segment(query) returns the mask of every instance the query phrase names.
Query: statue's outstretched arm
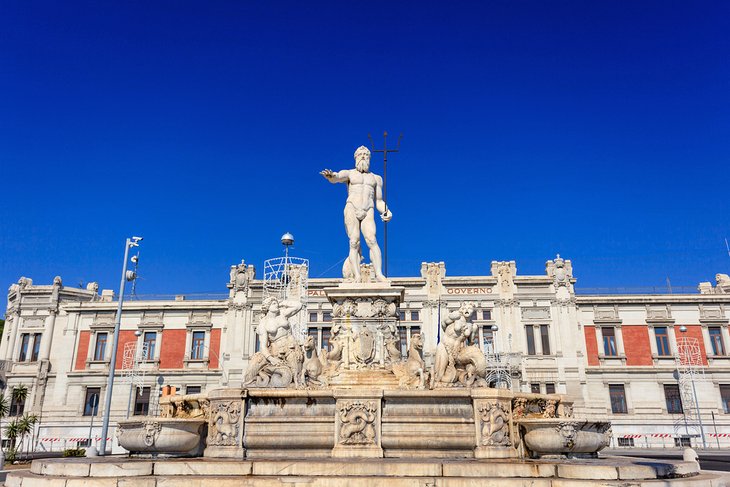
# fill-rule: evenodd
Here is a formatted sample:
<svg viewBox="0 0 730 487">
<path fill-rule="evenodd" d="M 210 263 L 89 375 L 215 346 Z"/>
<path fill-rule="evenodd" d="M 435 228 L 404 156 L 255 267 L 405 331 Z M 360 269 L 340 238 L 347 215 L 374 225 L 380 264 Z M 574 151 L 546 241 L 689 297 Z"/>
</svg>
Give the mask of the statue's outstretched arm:
<svg viewBox="0 0 730 487">
<path fill-rule="evenodd" d="M 330 182 L 334 184 L 335 183 L 345 183 L 349 181 L 349 170 L 344 170 L 337 172 L 333 171 L 329 169 L 325 169 L 319 173 L 324 177 Z"/>
</svg>

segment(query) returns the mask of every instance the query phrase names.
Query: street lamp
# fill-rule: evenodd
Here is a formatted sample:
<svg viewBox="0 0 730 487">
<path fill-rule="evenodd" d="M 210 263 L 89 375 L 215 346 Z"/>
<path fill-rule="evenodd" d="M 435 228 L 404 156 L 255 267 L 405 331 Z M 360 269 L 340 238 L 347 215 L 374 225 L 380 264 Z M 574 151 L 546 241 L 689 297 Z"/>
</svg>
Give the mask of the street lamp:
<svg viewBox="0 0 730 487">
<path fill-rule="evenodd" d="M 694 373 L 690 373 L 690 379 L 692 387 L 693 394 L 695 406 L 696 411 L 703 445 L 703 448 L 707 448 L 703 425 L 700 413 L 700 411 L 694 378 Z M 684 324 L 679 327 L 680 332 L 684 334 L 689 330 Z M 691 368 L 694 364 L 691 363 L 691 357 L 685 357 L 686 360 L 690 361 L 690 366 Z"/>
<path fill-rule="evenodd" d="M 118 307 L 116 315 L 114 333 L 112 345 L 112 351 L 109 368 L 109 373 L 106 391 L 104 416 L 101 437 L 101 442 L 99 455 L 103 457 L 106 453 L 106 442 L 108 431 L 115 370 L 118 343 L 125 286 L 127 281 L 134 281 L 137 277 L 136 271 L 127 271 L 127 267 L 129 256 L 129 249 L 133 247 L 138 247 L 143 238 L 134 236 L 126 239 L 122 273 L 120 286 Z"/>
</svg>

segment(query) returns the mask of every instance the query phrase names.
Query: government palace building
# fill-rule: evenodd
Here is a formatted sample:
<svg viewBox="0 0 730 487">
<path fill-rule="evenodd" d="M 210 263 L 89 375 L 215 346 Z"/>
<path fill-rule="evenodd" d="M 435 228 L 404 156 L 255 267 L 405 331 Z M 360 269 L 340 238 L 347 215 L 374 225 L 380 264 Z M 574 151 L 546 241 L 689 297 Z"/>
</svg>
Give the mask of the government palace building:
<svg viewBox="0 0 730 487">
<path fill-rule="evenodd" d="M 517 391 L 564 394 L 575 403 L 575 415 L 612 423 L 612 447 L 664 447 L 685 446 L 730 447 L 730 279 L 722 273 L 690 292 L 591 293 L 576 291 L 572 262 L 559 257 L 547 261 L 544 275 L 519 275 L 515 261 L 495 262 L 475 276 L 450 276 L 444 262 L 424 262 L 414 276 L 390 278 L 391 285 L 405 288 L 398 325 L 401 350 L 405 356 L 412 334 L 422 333 L 425 364 L 432 365 L 440 331 L 440 319 L 466 302 L 474 303 L 473 323 L 478 326 L 478 343 L 488 359 L 491 385 Z M 39 419 L 34 434 L 27 437 L 38 451 L 55 451 L 99 442 L 119 296 L 92 283 L 84 289 L 65 286 L 59 276 L 51 283 L 35 283 L 25 276 L 9 288 L 5 325 L 0 346 L 0 366 L 6 397 L 11 398 L 13 389 L 25 385 L 28 393 L 24 400 L 11 399 L 10 416 L 33 414 Z M 251 264 L 242 263 L 220 271 L 223 278 L 230 270 L 228 283 L 222 278 L 220 295 L 182 295 L 163 298 L 125 296 L 118 344 L 109 436 L 116 452 L 122 452 L 114 437 L 115 422 L 128 416 L 157 414 L 162 389 L 190 395 L 221 387 L 245 387 L 242 380 L 251 356 L 260 348 L 256 332 L 267 282 Z M 301 300 L 306 305 L 298 315 L 298 333 L 312 335 L 319 350 L 328 349 L 333 309 L 323 289 L 339 285 L 341 278 L 309 278 Z"/>
</svg>

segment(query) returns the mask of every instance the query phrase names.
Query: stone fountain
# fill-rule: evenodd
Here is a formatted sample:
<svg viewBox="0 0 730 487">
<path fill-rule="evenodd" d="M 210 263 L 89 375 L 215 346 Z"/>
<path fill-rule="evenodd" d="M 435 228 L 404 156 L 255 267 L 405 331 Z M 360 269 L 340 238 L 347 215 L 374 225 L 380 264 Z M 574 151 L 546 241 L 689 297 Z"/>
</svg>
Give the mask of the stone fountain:
<svg viewBox="0 0 730 487">
<path fill-rule="evenodd" d="M 423 338 L 413 334 L 407 356 L 401 357 L 397 324 L 404 288 L 393 286 L 381 273 L 380 251 L 375 236 L 375 211 L 387 222 L 393 216 L 382 199 L 382 179 L 369 172 L 369 151 L 361 146 L 355 153 L 356 169 L 321 172 L 329 182 L 349 185 L 344 215 L 350 250 L 343 268 L 343 282 L 324 291 L 334 310 L 329 349 L 318 351 L 311 337 L 300 344 L 291 331 L 302 304 L 290 296 L 265 298 L 257 330 L 261 348 L 251 359 L 240 387 L 211 390 L 207 394 L 163 397 L 161 416 L 119 422 L 118 440 L 132 458 L 101 458 L 67 461 L 35 460 L 30 473 L 11 474 L 6 485 L 53 485 L 74 479 L 81 483 L 106 477 L 114 485 L 208 485 L 305 485 L 309 486 L 438 485 L 454 487 L 478 485 L 539 486 L 622 485 L 652 485 L 660 477 L 666 486 L 677 478 L 684 485 L 725 485 L 720 477 L 700 473 L 696 462 L 651 461 L 622 458 L 598 459 L 598 452 L 609 444 L 610 424 L 573 417 L 573 403 L 563 395 L 523 393 L 487 387 L 487 359 L 476 344 L 477 328 L 472 322 L 474 305 L 466 301 L 443 317 L 433 365 L 427 366 L 422 355 Z M 361 232 L 370 250 L 371 265 L 361 265 Z"/>
</svg>

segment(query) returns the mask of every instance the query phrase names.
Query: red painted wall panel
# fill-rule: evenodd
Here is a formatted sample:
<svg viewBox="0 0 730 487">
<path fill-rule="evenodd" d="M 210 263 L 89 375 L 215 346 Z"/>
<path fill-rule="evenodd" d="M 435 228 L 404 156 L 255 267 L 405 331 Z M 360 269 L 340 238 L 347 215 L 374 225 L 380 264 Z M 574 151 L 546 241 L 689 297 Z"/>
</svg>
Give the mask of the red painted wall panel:
<svg viewBox="0 0 730 487">
<path fill-rule="evenodd" d="M 653 363 L 648 326 L 644 325 L 632 326 L 623 325 L 621 328 L 626 358 L 626 364 L 629 366 L 651 366 Z"/>
<path fill-rule="evenodd" d="M 217 329 L 213 328 L 210 333 L 210 342 L 209 365 L 209 369 L 217 369 L 219 365 L 220 347 L 221 333 L 221 329 Z"/>
<path fill-rule="evenodd" d="M 173 330 L 163 330 L 162 335 L 162 340 L 160 354 L 160 369 L 179 369 L 183 368 L 184 364 L 185 347 L 187 331 L 184 329 L 175 329 Z"/>
<path fill-rule="evenodd" d="M 81 331 L 79 337 L 78 347 L 74 370 L 81 370 L 85 369 L 86 365 L 86 359 L 88 355 L 89 345 L 91 335 L 91 331 Z"/>
<path fill-rule="evenodd" d="M 679 341 L 681 337 L 685 336 L 689 338 L 696 338 L 699 342 L 700 348 L 700 352 L 704 366 L 708 364 L 707 357 L 707 353 L 702 333 L 702 327 L 699 325 L 684 325 L 687 327 L 687 331 L 683 333 L 678 330 L 681 325 L 676 324 L 674 328 L 675 332 L 676 339 Z"/>
<path fill-rule="evenodd" d="M 117 353 L 116 362 L 115 366 L 117 370 L 121 370 L 122 366 L 123 360 L 124 349 L 127 343 L 133 342 L 137 342 L 137 337 L 134 335 L 135 331 L 133 330 L 120 330 L 119 339 L 117 346 Z M 110 341 L 112 338 L 110 335 Z"/>
<path fill-rule="evenodd" d="M 585 339 L 586 343 L 587 359 L 588 365 L 591 366 L 599 365 L 598 352 L 598 347 L 596 339 L 595 328 L 594 326 L 584 326 Z"/>
</svg>

